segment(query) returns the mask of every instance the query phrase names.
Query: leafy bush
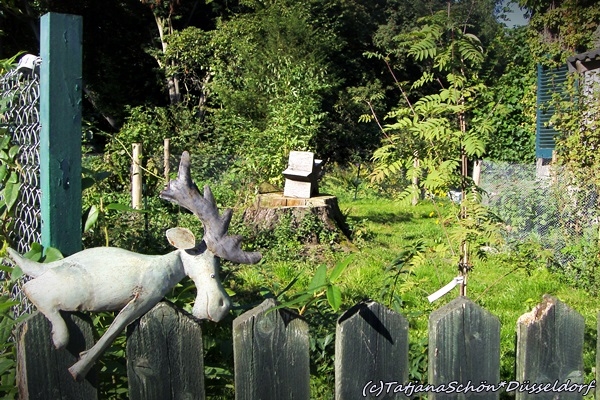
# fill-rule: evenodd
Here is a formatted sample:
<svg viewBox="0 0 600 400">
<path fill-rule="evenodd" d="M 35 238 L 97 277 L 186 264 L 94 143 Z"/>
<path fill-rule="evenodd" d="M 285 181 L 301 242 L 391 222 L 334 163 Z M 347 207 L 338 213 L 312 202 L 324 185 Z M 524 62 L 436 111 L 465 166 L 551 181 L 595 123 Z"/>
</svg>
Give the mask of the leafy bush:
<svg viewBox="0 0 600 400">
<path fill-rule="evenodd" d="M 150 107 L 142 106 L 130 108 L 127 121 L 118 133 L 110 137 L 106 146 L 104 158 L 104 169 L 111 173 L 109 180 L 111 191 L 126 191 L 129 186 L 132 161 L 131 149 L 133 143 L 142 143 L 144 157 L 141 164 L 145 169 L 144 180 L 147 194 L 156 194 L 163 188 L 162 167 L 164 139 L 169 138 L 171 155 L 179 155 L 185 150 L 192 152 L 197 144 L 200 135 L 199 128 L 199 121 L 193 111 L 181 105 L 165 107 Z"/>
<path fill-rule="evenodd" d="M 266 181 L 276 184 L 281 183 L 289 152 L 293 150 L 308 150 L 312 148 L 325 116 L 322 110 L 323 97 L 330 89 L 333 83 L 327 72 L 326 57 L 329 39 L 326 33 L 313 27 L 310 21 L 310 11 L 307 5 L 295 3 L 263 6 L 258 7 L 255 13 L 240 15 L 227 21 L 222 21 L 212 40 L 215 57 L 213 66 L 214 76 L 208 85 L 211 95 L 211 112 L 206 116 L 220 142 L 224 143 L 229 152 L 237 155 L 236 166 L 237 173 L 258 183 Z"/>
<path fill-rule="evenodd" d="M 18 395 L 16 384 L 16 350 L 14 338 L 12 338 L 13 331 L 17 324 L 24 319 L 26 315 L 16 319 L 12 309 L 19 302 L 11 298 L 10 294 L 15 283 L 15 280 L 11 279 L 12 268 L 2 264 L 0 267 L 3 277 L 0 289 L 0 383 L 0 396 L 4 399 L 16 399 Z M 5 259 L 7 244 L 4 240 L 3 248 L 0 251 L 0 259 Z"/>
<path fill-rule="evenodd" d="M 16 158 L 19 150 L 18 146 L 12 146 L 11 137 L 6 128 L 2 127 L 0 131 L 0 261 L 0 276 L 2 280 L 0 286 L 0 394 L 4 398 L 17 398 L 17 392 L 15 383 L 16 365 L 16 351 L 14 339 L 11 338 L 13 329 L 22 318 L 15 319 L 12 308 L 19 303 L 12 299 L 10 295 L 16 282 L 18 276 L 13 274 L 13 268 L 7 265 L 4 260 L 7 255 L 6 251 L 10 242 L 10 234 L 12 230 L 15 207 L 20 191 L 21 186 L 19 181 L 18 168 Z M 13 59 L 8 63 L 12 65 Z"/>
</svg>

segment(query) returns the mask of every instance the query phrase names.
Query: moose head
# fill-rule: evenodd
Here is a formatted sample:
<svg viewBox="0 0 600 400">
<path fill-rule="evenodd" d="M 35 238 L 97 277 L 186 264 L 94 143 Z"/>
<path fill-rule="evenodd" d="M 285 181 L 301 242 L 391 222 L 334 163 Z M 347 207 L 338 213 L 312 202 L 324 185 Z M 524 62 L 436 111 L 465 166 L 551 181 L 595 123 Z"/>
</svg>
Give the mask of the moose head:
<svg viewBox="0 0 600 400">
<path fill-rule="evenodd" d="M 90 248 L 58 261 L 42 264 L 24 258 L 11 248 L 8 253 L 25 274 L 33 278 L 23 286 L 24 292 L 38 310 L 48 318 L 52 326 L 52 340 L 56 348 L 63 348 L 69 342 L 69 331 L 59 311 L 100 311 L 121 310 L 105 333 L 92 348 L 80 354 L 80 359 L 68 370 L 77 381 L 84 377 L 98 358 L 122 330 L 153 307 L 186 275 L 193 280 L 197 289 L 197 295 L 192 314 L 198 318 L 219 321 L 229 312 L 231 303 L 219 280 L 219 258 L 246 264 L 257 263 L 261 258 L 261 254 L 256 252 L 246 252 L 241 249 L 241 237 L 226 235 L 233 212 L 229 209 L 220 215 L 210 188 L 206 185 L 203 197 L 190 177 L 190 153 L 184 152 L 181 158 L 177 180 L 171 180 L 159 196 L 191 211 L 202 221 L 204 228 L 204 238 L 197 244 L 192 232 L 183 228 L 172 228 L 167 231 L 167 239 L 177 250 L 165 255 L 144 255 L 113 247 Z"/>
</svg>

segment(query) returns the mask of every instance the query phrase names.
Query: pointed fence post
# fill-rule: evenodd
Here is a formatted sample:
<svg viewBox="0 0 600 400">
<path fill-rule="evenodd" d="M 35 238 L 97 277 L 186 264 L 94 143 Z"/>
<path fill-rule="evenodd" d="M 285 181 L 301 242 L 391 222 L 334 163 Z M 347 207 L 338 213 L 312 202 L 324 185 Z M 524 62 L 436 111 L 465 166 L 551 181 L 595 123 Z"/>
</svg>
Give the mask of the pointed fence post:
<svg viewBox="0 0 600 400">
<path fill-rule="evenodd" d="M 531 383 L 542 384 L 556 384 L 556 390 L 539 394 L 531 394 L 526 391 L 516 391 L 516 400 L 533 399 L 554 399 L 558 395 L 560 399 L 579 399 L 583 398 L 583 393 L 576 391 L 570 392 L 566 389 L 573 384 L 582 384 L 584 379 L 583 362 L 583 347 L 585 324 L 584 318 L 578 313 L 557 299 L 548 295 L 544 295 L 542 302 L 534 307 L 532 311 L 521 316 L 517 323 L 516 380 L 522 383 L 527 381 Z M 563 390 L 559 390 L 561 385 L 567 383 Z"/>
<path fill-rule="evenodd" d="M 42 60 L 40 68 L 40 119 L 41 123 L 40 152 L 41 222 L 42 244 L 46 247 L 50 246 L 58 248 L 66 256 L 81 250 L 81 216 L 82 212 L 81 189 L 81 125 L 82 57 L 82 18 L 78 16 L 54 13 L 47 13 L 41 19 L 40 53 Z"/>
<path fill-rule="evenodd" d="M 148 400 L 187 399 L 196 399 L 201 400 L 205 398 L 204 385 L 204 370 L 202 337 L 201 326 L 198 320 L 176 308 L 172 303 L 164 301 L 159 303 L 147 313 L 127 328 L 127 365 L 129 385 L 129 398 L 133 400 L 138 399 Z"/>
<path fill-rule="evenodd" d="M 390 398 L 406 399 L 405 393 L 393 393 L 394 389 L 400 384 L 405 384 L 408 380 L 408 321 L 401 315 L 388 309 L 376 302 L 358 303 L 338 319 L 336 334 L 335 359 L 336 399 L 371 398 Z M 389 383 L 396 382 L 398 385 L 382 386 L 381 382 Z"/>
<path fill-rule="evenodd" d="M 429 393 L 429 399 L 463 399 L 467 398 L 488 399 L 499 399 L 499 391 L 487 390 L 480 393 L 475 392 L 483 382 L 490 385 L 494 385 L 499 382 L 500 354 L 500 323 L 497 317 L 491 314 L 465 297 L 458 297 L 443 307 L 433 312 L 429 319 L 429 347 L 428 352 L 429 358 L 428 383 L 436 386 L 447 385 L 451 382 L 466 385 L 470 383 L 473 387 L 473 392 L 448 394 L 442 393 Z"/>
<path fill-rule="evenodd" d="M 70 338 L 68 345 L 64 348 L 59 350 L 55 349 L 51 337 L 51 325 L 43 314 L 36 312 L 18 325 L 16 331 L 17 363 L 17 383 L 20 399 L 43 400 L 51 398 L 56 399 L 97 399 L 97 367 L 93 367 L 82 382 L 75 381 L 67 369 L 79 359 L 79 353 L 91 347 L 94 343 L 91 319 L 83 314 L 61 312 L 69 330 Z"/>
<path fill-rule="evenodd" d="M 274 299 L 267 299 L 260 305 L 236 318 L 233 323 L 233 339 L 235 366 L 235 398 L 239 400 L 276 399 L 309 399 L 310 395 L 309 370 L 309 341 L 307 324 L 296 314 L 284 309 L 271 310 L 276 304 Z"/>
</svg>

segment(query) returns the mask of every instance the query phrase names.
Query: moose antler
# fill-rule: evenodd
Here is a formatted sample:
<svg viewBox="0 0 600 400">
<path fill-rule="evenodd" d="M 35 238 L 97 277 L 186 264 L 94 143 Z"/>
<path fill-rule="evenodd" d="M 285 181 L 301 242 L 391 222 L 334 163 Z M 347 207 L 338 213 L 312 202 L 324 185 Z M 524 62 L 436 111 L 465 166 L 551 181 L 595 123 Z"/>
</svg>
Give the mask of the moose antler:
<svg viewBox="0 0 600 400">
<path fill-rule="evenodd" d="M 160 198 L 167 200 L 189 210 L 202 221 L 204 228 L 204 235 L 203 239 L 208 249 L 217 256 L 231 261 L 246 264 L 254 264 L 261 260 L 261 254 L 257 252 L 246 252 L 241 249 L 241 243 L 242 237 L 238 235 L 232 236 L 227 235 L 228 228 L 232 217 L 232 210 L 227 208 L 220 217 L 213 194 L 208 186 L 204 186 L 204 196 L 201 196 L 197 186 L 192 180 L 190 174 L 190 155 L 186 150 L 182 155 L 179 167 L 177 179 L 171 180 L 160 194 Z"/>
</svg>

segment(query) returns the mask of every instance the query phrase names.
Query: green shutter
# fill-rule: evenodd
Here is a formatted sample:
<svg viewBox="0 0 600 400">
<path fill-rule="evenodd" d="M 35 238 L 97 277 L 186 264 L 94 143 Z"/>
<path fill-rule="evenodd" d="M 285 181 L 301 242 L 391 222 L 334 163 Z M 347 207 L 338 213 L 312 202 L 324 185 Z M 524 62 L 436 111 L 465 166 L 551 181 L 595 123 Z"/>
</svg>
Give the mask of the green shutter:
<svg viewBox="0 0 600 400">
<path fill-rule="evenodd" d="M 563 86 L 567 79 L 567 74 L 568 70 L 566 65 L 552 69 L 538 65 L 537 72 L 537 112 L 536 135 L 536 158 L 552 158 L 552 152 L 555 148 L 555 143 L 554 138 L 558 133 L 553 127 L 549 126 L 549 122 L 554 112 L 554 108 L 551 104 L 553 94 L 563 90 Z"/>
</svg>

